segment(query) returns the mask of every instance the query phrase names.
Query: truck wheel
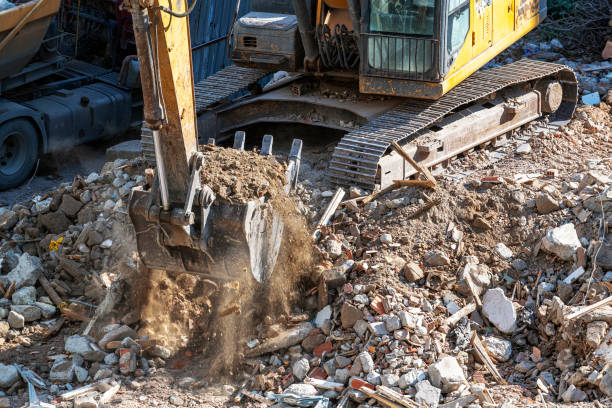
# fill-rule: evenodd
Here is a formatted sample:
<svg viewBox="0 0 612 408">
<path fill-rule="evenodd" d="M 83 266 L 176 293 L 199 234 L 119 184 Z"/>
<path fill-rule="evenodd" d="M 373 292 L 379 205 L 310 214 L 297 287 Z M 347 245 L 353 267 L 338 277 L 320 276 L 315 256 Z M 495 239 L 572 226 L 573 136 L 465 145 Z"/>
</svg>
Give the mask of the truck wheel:
<svg viewBox="0 0 612 408">
<path fill-rule="evenodd" d="M 38 133 L 35 127 L 26 119 L 14 119 L 0 125 L 0 191 L 15 187 L 21 184 L 31 173 L 35 165 L 38 154 Z"/>
</svg>

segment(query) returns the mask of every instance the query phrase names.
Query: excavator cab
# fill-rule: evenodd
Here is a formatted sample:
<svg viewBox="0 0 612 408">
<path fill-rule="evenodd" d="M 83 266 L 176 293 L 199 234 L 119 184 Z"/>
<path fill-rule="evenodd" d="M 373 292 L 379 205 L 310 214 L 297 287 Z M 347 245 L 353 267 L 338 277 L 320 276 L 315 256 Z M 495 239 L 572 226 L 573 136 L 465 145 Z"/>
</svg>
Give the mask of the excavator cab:
<svg viewBox="0 0 612 408">
<path fill-rule="evenodd" d="M 239 19 L 235 27 L 232 59 L 236 64 L 244 67 L 322 73 L 331 77 L 335 75 L 346 77 L 347 71 L 356 75 L 361 93 L 437 100 L 532 29 L 546 16 L 546 1 L 538 0 L 292 0 L 294 16 L 287 12 L 259 14 L 255 11 Z M 290 25 L 282 26 L 265 23 L 276 20 L 291 21 Z M 269 45 L 269 38 L 284 38 L 273 45 Z"/>
</svg>

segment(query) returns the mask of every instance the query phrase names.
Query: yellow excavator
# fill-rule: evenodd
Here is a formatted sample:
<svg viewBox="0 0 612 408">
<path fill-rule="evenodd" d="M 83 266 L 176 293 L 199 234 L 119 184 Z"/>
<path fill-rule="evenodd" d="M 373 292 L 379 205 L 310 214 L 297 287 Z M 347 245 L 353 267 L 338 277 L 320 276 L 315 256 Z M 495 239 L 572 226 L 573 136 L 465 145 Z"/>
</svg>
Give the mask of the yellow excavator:
<svg viewBox="0 0 612 408">
<path fill-rule="evenodd" d="M 235 64 L 194 85 L 187 14 L 194 8 L 184 0 L 125 0 L 132 15 L 144 98 L 144 117 L 156 166 L 155 181 L 149 189 L 134 190 L 128 208 L 136 229 L 140 256 L 149 268 L 197 273 L 216 278 L 230 278 L 247 270 L 260 282 L 265 281 L 275 264 L 283 228 L 262 202 L 252 202 L 243 207 L 221 202 L 198 180 L 203 157 L 198 150 L 198 139 L 220 141 L 235 134 L 235 146 L 244 146 L 244 128 L 254 124 L 292 123 L 339 130 L 345 133 L 335 148 L 328 172 L 331 182 L 379 189 L 416 173 L 391 147 L 396 142 L 417 162 L 428 167 L 444 165 L 458 155 L 479 146 L 496 143 L 510 131 L 546 114 L 553 120 L 569 120 L 577 103 L 577 83 L 573 71 L 565 66 L 527 59 L 486 70 L 479 69 L 539 24 L 546 16 L 546 0 L 252 0 L 252 11 L 237 20 L 233 28 L 231 57 Z M 290 158 L 288 184 L 294 184 L 299 167 L 300 141 L 295 142 Z M 239 248 L 229 246 L 224 236 L 240 237 Z M 289 72 L 272 82 L 263 83 L 280 70 Z M 338 90 L 347 97 L 329 98 L 329 90 Z"/>
</svg>

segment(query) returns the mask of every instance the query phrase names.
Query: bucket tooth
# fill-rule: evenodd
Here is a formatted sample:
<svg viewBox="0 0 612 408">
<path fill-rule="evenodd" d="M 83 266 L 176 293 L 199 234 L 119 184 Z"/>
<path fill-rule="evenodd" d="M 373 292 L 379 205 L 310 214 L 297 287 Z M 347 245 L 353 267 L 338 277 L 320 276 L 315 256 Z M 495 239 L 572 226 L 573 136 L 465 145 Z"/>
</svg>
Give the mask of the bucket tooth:
<svg viewBox="0 0 612 408">
<path fill-rule="evenodd" d="M 262 146 L 261 153 L 262 156 L 272 156 L 273 136 L 271 135 L 264 135 L 262 142 Z"/>
<path fill-rule="evenodd" d="M 246 135 L 244 131 L 237 131 L 235 134 L 234 138 L 233 147 L 234 149 L 243 151 L 245 147 L 245 143 Z"/>
</svg>

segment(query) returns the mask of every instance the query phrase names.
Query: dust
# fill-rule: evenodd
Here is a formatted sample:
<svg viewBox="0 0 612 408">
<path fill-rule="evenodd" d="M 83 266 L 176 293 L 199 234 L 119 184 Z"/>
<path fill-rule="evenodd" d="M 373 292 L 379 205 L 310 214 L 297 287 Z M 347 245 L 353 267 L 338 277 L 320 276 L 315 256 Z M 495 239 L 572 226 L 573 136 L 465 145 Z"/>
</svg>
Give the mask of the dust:
<svg viewBox="0 0 612 408">
<path fill-rule="evenodd" d="M 156 340 L 176 356 L 175 364 L 182 365 L 181 356 L 195 356 L 188 359 L 198 367 L 193 374 L 217 381 L 223 377 L 234 377 L 244 360 L 243 353 L 248 340 L 254 338 L 264 322 L 281 322 L 301 300 L 302 286 L 310 275 L 312 262 L 312 244 L 305 220 L 297 208 L 294 197 L 289 196 L 284 192 L 285 167 L 272 158 L 263 157 L 255 153 L 212 147 L 208 147 L 202 178 L 203 184 L 211 187 L 218 199 L 239 203 L 263 198 L 272 205 L 276 214 L 282 219 L 284 226 L 283 238 L 275 270 L 264 284 L 257 283 L 248 271 L 244 271 L 243 277 L 237 281 L 219 282 L 188 274 L 174 274 L 166 271 L 154 270 L 148 271 L 135 289 L 134 297 L 141 300 L 141 327 L 139 334 Z"/>
</svg>

